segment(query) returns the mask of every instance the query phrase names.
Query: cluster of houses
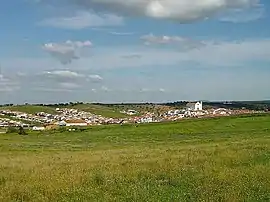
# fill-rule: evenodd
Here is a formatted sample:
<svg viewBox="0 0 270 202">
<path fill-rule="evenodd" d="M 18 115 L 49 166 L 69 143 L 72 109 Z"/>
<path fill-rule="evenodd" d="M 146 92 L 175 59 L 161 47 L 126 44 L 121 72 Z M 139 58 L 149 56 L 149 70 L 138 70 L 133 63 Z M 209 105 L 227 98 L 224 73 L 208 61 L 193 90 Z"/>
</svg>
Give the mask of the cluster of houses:
<svg viewBox="0 0 270 202">
<path fill-rule="evenodd" d="M 24 126 L 29 127 L 34 124 L 37 126 L 33 126 L 33 130 L 43 130 L 48 127 L 53 128 L 53 126 L 83 126 L 92 125 L 109 124 L 113 124 L 118 123 L 122 120 L 104 117 L 100 115 L 96 115 L 89 112 L 81 111 L 76 109 L 62 108 L 56 108 L 56 114 L 52 114 L 43 112 L 39 112 L 35 114 L 30 114 L 17 111 L 5 110 L 0 110 L 0 116 L 9 117 L 5 119 L 5 124 L 2 124 L 2 127 L 13 125 L 15 126 L 22 125 L 26 122 L 33 123 Z M 17 121 L 11 121 L 15 119 Z"/>
<path fill-rule="evenodd" d="M 203 110 L 203 102 L 195 102 L 193 103 L 188 103 L 184 109 L 178 109 L 170 110 L 165 113 L 158 115 L 152 112 L 141 113 L 134 110 L 123 111 L 120 113 L 124 113 L 130 115 L 130 117 L 119 119 L 121 118 L 110 118 L 75 109 L 63 108 L 56 108 L 56 114 L 52 114 L 43 112 L 39 112 L 34 115 L 25 113 L 8 110 L 0 110 L 0 117 L 6 117 L 4 118 L 0 118 L 0 127 L 17 126 L 31 127 L 32 129 L 37 131 L 56 128 L 57 127 L 65 127 L 77 126 L 81 127 L 91 125 L 112 124 L 135 123 L 146 123 L 168 121 L 173 121 L 185 118 L 200 117 L 227 116 L 235 114 L 239 114 L 252 113 L 248 110 L 231 110 L 223 108 L 215 109 Z M 25 122 L 31 123 L 33 124 L 25 124 Z"/>
<path fill-rule="evenodd" d="M 21 126 L 28 127 L 29 125 L 24 123 L 20 121 L 14 120 L 12 120 L 8 118 L 0 118 L 0 128 L 3 127 L 15 126 L 16 127 Z"/>
</svg>

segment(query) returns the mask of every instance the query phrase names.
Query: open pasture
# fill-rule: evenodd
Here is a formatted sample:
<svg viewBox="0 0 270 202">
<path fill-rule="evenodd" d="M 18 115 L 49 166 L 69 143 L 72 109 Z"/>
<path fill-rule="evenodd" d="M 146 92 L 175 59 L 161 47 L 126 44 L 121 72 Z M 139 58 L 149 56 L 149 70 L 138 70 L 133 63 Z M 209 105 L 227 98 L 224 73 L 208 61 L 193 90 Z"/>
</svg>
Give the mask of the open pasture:
<svg viewBox="0 0 270 202">
<path fill-rule="evenodd" d="M 122 201 L 229 201 L 270 201 L 270 116 L 265 114 L 260 116 L 240 117 L 229 117 L 214 119 L 204 119 L 184 120 L 180 122 L 140 125 L 136 127 L 132 125 L 114 126 L 99 126 L 88 128 L 84 131 L 66 132 L 60 131 L 30 132 L 28 136 L 20 136 L 16 134 L 0 134 L 0 201 Z"/>
</svg>

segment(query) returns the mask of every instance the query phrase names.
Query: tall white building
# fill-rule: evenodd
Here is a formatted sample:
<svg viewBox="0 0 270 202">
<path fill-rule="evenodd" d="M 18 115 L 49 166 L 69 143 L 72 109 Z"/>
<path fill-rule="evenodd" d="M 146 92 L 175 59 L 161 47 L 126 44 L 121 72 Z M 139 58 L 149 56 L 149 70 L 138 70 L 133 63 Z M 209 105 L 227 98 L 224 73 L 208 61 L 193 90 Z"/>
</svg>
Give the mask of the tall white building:
<svg viewBox="0 0 270 202">
<path fill-rule="evenodd" d="M 186 108 L 188 110 L 196 111 L 200 111 L 203 110 L 203 106 L 202 102 L 195 102 L 193 103 L 187 103 Z"/>
</svg>

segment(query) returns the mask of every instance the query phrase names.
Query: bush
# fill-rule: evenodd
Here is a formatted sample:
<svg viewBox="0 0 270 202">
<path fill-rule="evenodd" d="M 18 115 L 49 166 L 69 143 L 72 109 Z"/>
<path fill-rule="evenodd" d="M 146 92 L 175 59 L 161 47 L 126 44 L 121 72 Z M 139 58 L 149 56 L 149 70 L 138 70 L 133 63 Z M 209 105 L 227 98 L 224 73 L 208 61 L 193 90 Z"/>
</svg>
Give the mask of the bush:
<svg viewBox="0 0 270 202">
<path fill-rule="evenodd" d="M 67 128 L 65 127 L 61 127 L 57 130 L 61 133 L 67 132 Z"/>
<path fill-rule="evenodd" d="M 21 135 L 28 135 L 24 130 L 22 126 L 21 127 L 20 125 L 18 134 Z"/>
<path fill-rule="evenodd" d="M 18 133 L 18 129 L 16 127 L 10 126 L 9 128 L 8 126 L 6 133 L 9 134 L 14 133 Z"/>
<path fill-rule="evenodd" d="M 12 126 L 8 127 L 8 128 L 6 132 L 8 134 L 12 134 L 16 133 L 20 135 L 28 135 L 24 130 L 22 126 L 19 127 L 19 128 Z"/>
</svg>

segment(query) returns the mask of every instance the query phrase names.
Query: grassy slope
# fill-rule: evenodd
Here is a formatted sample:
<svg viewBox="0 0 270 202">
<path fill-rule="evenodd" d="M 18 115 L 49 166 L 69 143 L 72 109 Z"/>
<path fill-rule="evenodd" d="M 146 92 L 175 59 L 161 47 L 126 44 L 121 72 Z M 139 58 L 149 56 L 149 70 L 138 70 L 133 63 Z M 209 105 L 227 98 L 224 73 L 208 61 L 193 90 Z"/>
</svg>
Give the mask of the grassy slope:
<svg viewBox="0 0 270 202">
<path fill-rule="evenodd" d="M 111 107 L 107 107 L 98 105 L 90 104 L 81 104 L 79 105 L 72 106 L 70 105 L 66 106 L 62 106 L 62 107 L 67 108 L 72 108 L 87 111 L 95 114 L 100 115 L 107 117 L 116 117 L 114 118 L 123 117 L 127 117 L 126 115 L 119 113 L 121 112 Z M 57 113 L 55 109 L 58 106 L 52 107 L 43 106 L 27 105 L 19 105 L 21 106 L 2 107 L 0 109 L 9 109 L 15 111 L 23 112 L 31 114 L 35 114 L 38 112 L 44 112 L 52 114 L 57 114 Z"/>
<path fill-rule="evenodd" d="M 18 121 L 25 124 L 31 124 L 29 125 L 33 124 L 39 126 L 37 125 L 41 125 L 43 124 L 33 121 L 29 121 L 25 120 L 12 117 L 5 115 L 0 115 L 0 118 L 6 118 L 14 121 Z"/>
<path fill-rule="evenodd" d="M 142 125 L 138 127 L 130 126 L 106 126 L 94 127 L 85 132 L 78 133 L 61 133 L 57 132 L 49 134 L 35 133 L 29 136 L 23 137 L 15 135 L 0 135 L 0 201 L 138 201 L 270 201 L 270 116 L 262 116 L 260 117 L 238 117 L 202 120 L 188 120 L 177 123 Z"/>
<path fill-rule="evenodd" d="M 80 110 L 92 113 L 97 115 L 101 115 L 105 117 L 118 118 L 124 118 L 129 116 L 121 113 L 119 112 L 121 111 L 116 108 L 103 106 L 99 105 L 91 104 L 78 104 L 80 105 L 70 106 L 68 107 L 71 108 L 78 109 Z"/>
<path fill-rule="evenodd" d="M 130 105 L 112 104 L 107 106 L 103 105 L 89 104 L 79 104 L 81 105 L 70 106 L 70 108 L 74 108 L 100 115 L 104 116 L 105 117 L 120 118 L 131 117 L 128 115 L 120 113 L 120 111 L 124 110 L 128 111 L 126 110 L 132 109 L 142 113 L 140 114 L 136 114 L 139 115 L 144 114 L 144 113 L 149 111 L 152 112 L 157 112 L 162 113 L 175 108 L 159 105 L 143 104 L 139 105 L 135 104 Z"/>
<path fill-rule="evenodd" d="M 71 106 L 73 105 L 63 106 L 61 107 L 68 108 L 72 108 L 88 112 L 106 117 L 117 118 L 122 118 L 131 117 L 128 115 L 120 113 L 120 111 L 125 110 L 132 109 L 136 110 L 140 112 L 144 112 L 147 111 L 164 113 L 164 112 L 169 110 L 173 108 L 170 107 L 162 106 L 146 105 L 148 104 L 142 105 L 112 105 L 108 106 L 92 104 L 79 104 L 77 105 Z M 24 113 L 34 114 L 38 112 L 44 112 L 52 114 L 56 114 L 57 113 L 55 109 L 58 106 L 52 107 L 41 106 L 29 105 L 20 105 L 22 106 L 2 107 L 0 109 L 9 109 L 15 111 L 26 112 Z"/>
<path fill-rule="evenodd" d="M 50 107 L 43 106 L 27 105 L 19 105 L 19 106 L 3 107 L 0 108 L 1 109 L 8 109 L 13 111 L 17 111 L 31 114 L 36 114 L 38 112 L 44 112 L 52 114 L 56 114 L 57 113 L 54 108 Z"/>
</svg>

